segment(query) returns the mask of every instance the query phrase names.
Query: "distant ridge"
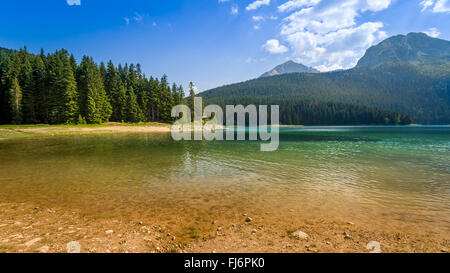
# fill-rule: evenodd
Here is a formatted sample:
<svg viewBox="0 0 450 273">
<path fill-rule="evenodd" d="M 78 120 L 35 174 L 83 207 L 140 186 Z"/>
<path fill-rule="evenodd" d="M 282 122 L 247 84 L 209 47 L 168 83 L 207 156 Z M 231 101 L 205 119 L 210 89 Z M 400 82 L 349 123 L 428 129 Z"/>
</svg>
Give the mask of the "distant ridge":
<svg viewBox="0 0 450 273">
<path fill-rule="evenodd" d="M 410 33 L 406 35 L 399 35 L 391 37 L 368 49 L 355 68 L 342 71 L 334 71 L 326 73 L 292 73 L 260 78 L 248 81 L 220 87 L 206 91 L 201 94 L 207 103 L 224 105 L 235 104 L 278 104 L 285 112 L 280 114 L 281 118 L 286 123 L 302 124 L 311 119 L 310 114 L 299 115 L 309 105 L 331 104 L 330 109 L 338 109 L 335 103 L 342 103 L 393 111 L 412 115 L 416 123 L 427 124 L 450 124 L 450 41 L 430 37 L 423 33 Z M 333 115 L 340 121 L 345 120 L 349 113 L 337 113 L 332 110 Z M 315 115 L 317 116 L 327 112 L 327 107 L 321 107 Z M 319 124 L 316 120 L 309 124 Z M 275 71 L 279 73 L 287 70 Z"/>
<path fill-rule="evenodd" d="M 259 77 L 261 78 L 268 77 L 285 74 L 292 73 L 319 73 L 319 71 L 313 68 L 305 66 L 305 65 L 297 63 L 293 61 L 288 61 L 276 67 L 270 71 L 265 73 Z"/>
<path fill-rule="evenodd" d="M 382 64 L 393 63 L 406 63 L 415 65 L 428 64 L 434 64 L 437 62 L 446 61 L 450 61 L 450 41 L 430 37 L 423 33 L 410 33 L 407 35 L 400 35 L 394 36 L 383 41 L 379 44 L 368 49 L 366 53 L 359 61 L 356 67 L 359 68 L 373 68 Z"/>
</svg>

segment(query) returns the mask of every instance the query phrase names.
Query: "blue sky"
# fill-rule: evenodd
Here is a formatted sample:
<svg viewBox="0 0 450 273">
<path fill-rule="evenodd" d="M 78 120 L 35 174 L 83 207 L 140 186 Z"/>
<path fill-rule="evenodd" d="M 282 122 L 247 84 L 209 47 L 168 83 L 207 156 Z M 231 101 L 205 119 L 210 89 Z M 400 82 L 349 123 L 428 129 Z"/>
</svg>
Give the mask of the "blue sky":
<svg viewBox="0 0 450 273">
<path fill-rule="evenodd" d="M 425 32 L 435 37 L 450 40 L 450 0 L 246 0 L 83 0 L 17 0 L 3 1 L 0 22 L 0 46 L 16 49 L 26 45 L 31 52 L 38 53 L 41 47 L 48 51 L 65 48 L 74 53 L 78 60 L 84 55 L 93 56 L 97 62 L 111 60 L 115 63 L 140 63 L 145 74 L 159 77 L 166 73 L 170 80 L 186 86 L 189 81 L 194 81 L 200 91 L 222 85 L 254 78 L 283 62 L 291 59 L 325 71 L 352 67 L 369 47 L 392 35 L 414 32 Z"/>
</svg>

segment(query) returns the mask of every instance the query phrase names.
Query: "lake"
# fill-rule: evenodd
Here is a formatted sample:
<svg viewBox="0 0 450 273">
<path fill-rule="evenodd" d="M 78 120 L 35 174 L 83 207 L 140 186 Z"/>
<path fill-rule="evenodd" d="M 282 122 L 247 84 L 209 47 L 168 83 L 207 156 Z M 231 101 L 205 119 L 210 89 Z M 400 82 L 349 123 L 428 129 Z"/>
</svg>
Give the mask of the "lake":
<svg viewBox="0 0 450 273">
<path fill-rule="evenodd" d="M 94 134 L 7 140 L 0 142 L 0 199 L 4 202 L 23 202 L 78 210 L 88 215 L 128 218 L 134 220 L 146 218 L 159 220 L 174 228 L 193 225 L 202 226 L 214 219 L 233 219 L 246 213 L 255 218 L 264 218 L 267 226 L 290 222 L 296 217 L 356 222 L 364 226 L 386 231 L 425 231 L 444 236 L 450 233 L 450 126 L 402 127 L 281 127 L 279 151 L 273 152 L 260 152 L 260 143 L 247 141 L 199 142 L 190 141 L 174 142 L 168 133 L 150 133 Z"/>
</svg>

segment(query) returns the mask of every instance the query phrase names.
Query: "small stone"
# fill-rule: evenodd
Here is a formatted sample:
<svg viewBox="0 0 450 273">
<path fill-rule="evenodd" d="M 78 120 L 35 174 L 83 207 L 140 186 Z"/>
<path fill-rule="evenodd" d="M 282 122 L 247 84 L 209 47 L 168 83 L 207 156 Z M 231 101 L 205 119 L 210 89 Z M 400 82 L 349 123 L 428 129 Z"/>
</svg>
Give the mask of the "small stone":
<svg viewBox="0 0 450 273">
<path fill-rule="evenodd" d="M 328 245 L 332 244 L 328 241 L 325 243 Z"/>
<path fill-rule="evenodd" d="M 161 250 L 158 246 L 156 249 L 157 252 L 160 252 Z"/>
<path fill-rule="evenodd" d="M 81 246 L 79 242 L 73 241 L 71 242 L 69 242 L 66 246 L 67 253 L 75 254 L 80 253 L 81 253 Z"/>
<path fill-rule="evenodd" d="M 172 238 L 172 241 L 175 241 L 176 239 L 176 237 L 174 235 Z"/>
<path fill-rule="evenodd" d="M 41 253 L 47 253 L 48 252 L 50 248 L 48 246 L 44 246 L 38 249 Z"/>
<path fill-rule="evenodd" d="M 256 228 L 255 230 L 254 228 L 252 231 L 252 234 L 256 234 L 257 232 Z"/>
<path fill-rule="evenodd" d="M 445 249 L 441 249 L 441 252 L 446 253 L 448 252 L 448 250 L 444 248 Z"/>
<path fill-rule="evenodd" d="M 308 234 L 305 233 L 305 232 L 298 230 L 299 231 L 295 231 L 292 235 L 294 238 L 303 240 L 307 240 L 309 238 Z"/>
<path fill-rule="evenodd" d="M 108 230 L 104 232 L 107 234 L 112 234 L 115 232 L 112 230 Z"/>
<path fill-rule="evenodd" d="M 32 246 L 34 244 L 42 240 L 42 238 L 36 238 L 34 239 L 29 241 L 22 245 L 28 248 Z"/>
<path fill-rule="evenodd" d="M 222 227 L 218 227 L 217 230 L 218 231 L 222 231 Z"/>
<path fill-rule="evenodd" d="M 350 225 L 354 225 L 354 223 L 353 222 L 349 222 L 346 224 Z"/>
<path fill-rule="evenodd" d="M 253 221 L 253 219 L 249 217 L 247 217 L 245 221 L 248 222 L 248 223 Z"/>
<path fill-rule="evenodd" d="M 169 233 L 167 233 L 167 237 L 170 237 L 172 235 Z"/>
<path fill-rule="evenodd" d="M 346 232 L 343 233 L 345 239 L 351 239 L 351 236 Z"/>
</svg>

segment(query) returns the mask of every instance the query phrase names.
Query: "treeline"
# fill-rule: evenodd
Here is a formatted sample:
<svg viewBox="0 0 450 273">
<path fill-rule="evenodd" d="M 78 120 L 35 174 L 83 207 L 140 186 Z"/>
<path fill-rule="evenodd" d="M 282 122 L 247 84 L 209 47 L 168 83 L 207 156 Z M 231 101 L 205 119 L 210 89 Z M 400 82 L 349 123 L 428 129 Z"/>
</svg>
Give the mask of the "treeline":
<svg viewBox="0 0 450 273">
<path fill-rule="evenodd" d="M 413 123 L 413 119 L 411 115 L 407 115 L 392 111 L 381 110 L 381 109 L 350 104 L 329 102 L 311 101 L 292 98 L 290 99 L 276 99 L 268 97 L 264 98 L 260 97 L 236 97 L 227 99 L 215 98 L 207 100 L 208 104 L 216 104 L 220 106 L 241 104 L 246 105 L 252 104 L 259 105 L 279 105 L 280 113 L 280 123 L 286 125 L 408 125 Z"/>
<path fill-rule="evenodd" d="M 174 105 L 185 104 L 183 87 L 175 84 L 170 86 L 166 75 L 160 79 L 152 77 L 148 78 L 142 73 L 140 65 L 129 64 L 114 66 L 111 61 L 106 65 L 102 63 L 98 64 L 94 62 L 92 58 L 85 56 L 78 65 L 73 55 L 64 49 L 46 55 L 42 49 L 39 55 L 29 54 L 25 48 L 17 51 L 0 50 L 0 124 L 34 124 L 38 123 L 53 124 L 96 124 L 110 121 L 119 122 L 142 122 L 157 121 L 168 122 L 172 121 L 171 110 Z"/>
</svg>

